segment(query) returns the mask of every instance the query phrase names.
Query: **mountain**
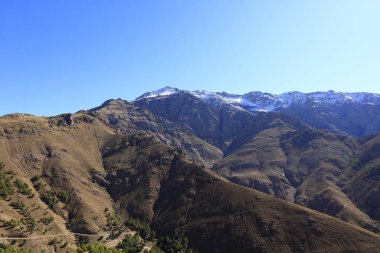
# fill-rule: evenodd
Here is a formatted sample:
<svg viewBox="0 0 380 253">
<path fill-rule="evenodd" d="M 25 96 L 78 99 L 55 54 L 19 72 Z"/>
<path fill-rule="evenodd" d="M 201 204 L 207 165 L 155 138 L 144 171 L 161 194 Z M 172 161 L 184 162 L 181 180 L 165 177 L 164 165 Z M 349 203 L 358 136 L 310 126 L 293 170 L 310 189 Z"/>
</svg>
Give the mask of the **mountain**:
<svg viewBox="0 0 380 253">
<path fill-rule="evenodd" d="M 374 231 L 379 231 L 379 219 L 374 214 L 377 210 L 376 179 L 369 180 L 369 176 L 359 178 L 367 163 L 362 163 L 353 170 L 354 161 L 368 152 L 362 139 L 357 139 L 336 129 L 336 125 L 346 124 L 350 117 L 345 114 L 334 114 L 335 125 L 319 119 L 319 125 L 324 124 L 330 127 L 314 126 L 317 124 L 305 124 L 303 120 L 294 113 L 311 104 L 317 118 L 332 114 L 326 114 L 323 110 L 330 107 L 337 111 L 345 107 L 352 115 L 355 109 L 361 108 L 366 111 L 365 106 L 378 108 L 378 95 L 365 93 L 338 93 L 332 92 L 304 94 L 296 92 L 288 93 L 278 96 L 256 92 L 241 96 L 201 91 L 190 92 L 168 87 L 157 91 L 144 94 L 131 103 L 136 106 L 184 128 L 188 129 L 188 133 L 201 139 L 220 150 L 224 157 L 215 162 L 212 169 L 232 182 L 264 192 L 273 196 L 311 208 Z M 365 124 L 366 120 L 353 121 L 348 127 L 353 130 L 356 124 Z M 245 107 L 250 103 L 258 104 L 262 107 Z M 302 115 L 312 117 L 308 111 L 303 111 Z M 369 114 L 359 113 L 366 118 Z M 331 130 L 329 132 L 323 131 L 319 128 Z M 264 112 L 269 108 L 273 111 Z M 375 174 L 372 168 L 370 173 Z M 363 187 L 368 194 L 362 191 Z"/>
<path fill-rule="evenodd" d="M 353 162 L 357 156 L 361 156 L 362 146 L 357 140 L 346 136 L 337 135 L 324 131 L 311 128 L 307 129 L 299 129 L 280 120 L 275 120 L 268 128 L 257 134 L 254 138 L 232 154 L 220 160 L 213 168 L 217 172 L 233 182 L 258 190 L 285 200 L 299 204 L 361 226 L 374 231 L 379 231 L 379 219 L 357 203 L 357 199 L 351 197 L 353 193 L 363 192 L 364 189 L 348 190 L 347 186 L 353 183 L 360 184 L 356 178 L 357 173 L 362 173 L 362 169 L 358 172 L 352 169 Z M 368 189 L 376 189 L 375 185 L 369 184 L 368 177 L 360 183 L 361 187 L 367 184 Z M 367 207 L 374 206 L 368 200 Z M 379 198 L 372 195 L 372 201 Z"/>
<path fill-rule="evenodd" d="M 148 93 L 130 102 L 121 99 L 109 100 L 90 110 L 44 118 L 22 114 L 8 115 L 0 118 L 0 172 L 0 232 L 2 237 L 44 237 L 37 240 L 17 240 L 14 246 L 28 248 L 42 247 L 49 251 L 64 252 L 75 249 L 79 238 L 75 233 L 96 234 L 89 242 L 116 246 L 125 234 L 152 229 L 160 236 L 175 238 L 187 237 L 191 248 L 199 252 L 377 252 L 380 245 L 380 198 L 379 192 L 380 134 L 364 135 L 365 131 L 358 124 L 368 127 L 366 120 L 372 120 L 372 131 L 376 132 L 377 94 L 353 94 L 332 92 L 304 94 L 295 92 L 278 95 L 257 92 L 239 95 L 201 91 L 189 92 L 167 87 L 157 91 Z M 353 119 L 355 109 L 362 117 L 359 123 Z M 60 234 L 59 240 L 52 243 L 48 236 Z M 327 117 L 327 122 L 317 121 L 318 125 L 311 120 Z M 145 245 L 154 245 L 155 241 L 144 241 Z"/>
<path fill-rule="evenodd" d="M 294 92 L 290 92 L 277 95 L 259 92 L 252 92 L 242 95 L 235 95 L 222 92 L 192 91 L 186 91 L 170 87 L 166 87 L 156 91 L 146 93 L 136 99 L 137 104 L 142 100 L 155 100 L 162 99 L 180 94 L 188 94 L 208 103 L 215 106 L 227 105 L 234 108 L 255 113 L 262 111 L 269 112 L 280 112 L 295 117 L 312 126 L 335 132 L 356 136 L 361 136 L 370 134 L 380 132 L 380 94 L 368 93 L 361 92 L 355 93 L 336 92 L 332 91 L 308 93 Z"/>
<path fill-rule="evenodd" d="M 189 127 L 180 125 L 176 122 L 171 121 L 154 114 L 143 108 L 137 106 L 132 103 L 120 99 L 118 100 L 111 100 L 107 101 L 102 105 L 89 111 L 90 115 L 98 118 L 107 124 L 111 126 L 121 133 L 127 134 L 133 131 L 143 131 L 148 132 L 160 141 L 173 147 L 182 149 L 187 155 L 191 159 L 204 166 L 209 167 L 213 165 L 213 164 L 224 156 L 221 150 L 195 135 L 193 133 Z"/>
<path fill-rule="evenodd" d="M 110 213 L 115 213 L 123 222 L 132 216 L 151 226 L 159 235 L 184 236 L 189 237 L 191 247 L 201 252 L 376 252 L 380 245 L 380 236 L 323 214 L 272 197 L 250 189 L 233 184 L 210 171 L 187 160 L 180 150 L 166 145 L 153 135 L 143 131 L 132 130 L 128 133 L 122 133 L 108 124 L 101 118 L 94 117 L 94 111 L 45 118 L 41 118 L 30 115 L 10 115 L 0 118 L 0 159 L 5 165 L 1 174 L 1 235 L 9 237 L 24 237 L 60 234 L 66 235 L 53 244 L 47 239 L 16 242 L 16 246 L 35 249 L 40 247 L 63 252 L 75 248 L 73 232 L 86 233 L 100 233 L 109 230 Z M 97 239 L 103 242 L 107 239 Z"/>
<path fill-rule="evenodd" d="M 308 103 L 315 105 L 313 106 L 332 105 L 354 104 L 380 106 L 380 94 L 361 92 L 354 93 L 329 91 L 325 92 L 302 93 L 300 92 L 289 92 L 278 95 L 260 92 L 251 92 L 241 95 L 229 94 L 225 92 L 210 92 L 202 90 L 192 91 L 181 90 L 173 87 L 165 87 L 155 91 L 145 93 L 135 100 L 148 99 L 159 99 L 181 93 L 187 93 L 213 104 L 224 103 L 254 112 L 257 111 L 273 111 L 282 108 L 287 108 L 293 105 L 302 105 Z"/>
</svg>

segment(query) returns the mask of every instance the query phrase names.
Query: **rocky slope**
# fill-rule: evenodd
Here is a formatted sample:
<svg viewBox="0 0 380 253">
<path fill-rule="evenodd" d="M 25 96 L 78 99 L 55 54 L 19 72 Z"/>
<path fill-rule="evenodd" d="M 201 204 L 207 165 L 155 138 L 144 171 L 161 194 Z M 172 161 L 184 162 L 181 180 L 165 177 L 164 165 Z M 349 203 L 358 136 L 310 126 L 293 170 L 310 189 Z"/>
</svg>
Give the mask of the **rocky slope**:
<svg viewBox="0 0 380 253">
<path fill-rule="evenodd" d="M 195 135 L 190 128 L 168 120 L 152 113 L 145 109 L 137 106 L 132 103 L 120 99 L 107 101 L 101 106 L 88 111 L 91 115 L 100 119 L 114 128 L 120 133 L 127 134 L 133 131 L 144 131 L 154 136 L 162 142 L 176 148 L 180 148 L 186 153 L 188 157 L 200 164 L 209 167 L 213 165 L 217 161 L 224 155 L 221 150 Z"/>
<path fill-rule="evenodd" d="M 277 119 L 264 130 L 259 133 L 249 142 L 233 153 L 218 162 L 213 169 L 233 182 L 262 191 L 266 193 L 331 215 L 374 231 L 379 231 L 378 219 L 369 212 L 359 206 L 349 193 L 354 191 L 346 190 L 346 187 L 354 182 L 358 183 L 356 172 L 351 169 L 356 156 L 360 155 L 361 145 L 354 139 L 311 128 L 299 129 L 289 124 Z M 364 173 L 361 169 L 359 173 Z"/>
<path fill-rule="evenodd" d="M 132 216 L 152 225 L 159 235 L 186 236 L 190 239 L 190 246 L 201 252 L 375 252 L 380 246 L 380 237 L 360 228 L 316 212 L 231 183 L 192 162 L 188 161 L 180 149 L 171 147 L 163 143 L 155 135 L 138 131 L 123 133 L 105 123 L 101 117 L 94 117 L 94 112 L 82 112 L 72 115 L 64 115 L 51 118 L 40 118 L 28 115 L 11 115 L 0 118 L 0 159 L 6 166 L 6 178 L 17 190 L 0 201 L 1 213 L 1 222 L 0 233 L 4 236 L 32 236 L 74 232 L 99 233 L 107 230 L 107 216 L 104 211 L 117 213 L 123 221 Z M 16 242 L 17 246 L 29 248 L 46 247 L 53 250 L 48 239 L 42 239 L 24 242 Z M 75 248 L 74 236 L 67 235 L 54 246 L 59 251 L 65 252 L 68 248 Z M 24 232 L 28 219 L 21 217 L 27 214 L 33 217 L 34 223 L 32 228 Z M 7 224 L 12 219 L 22 222 L 14 227 Z M 17 200 L 22 201 L 24 208 L 10 203 Z M 16 183 L 17 179 L 24 184 Z"/>
</svg>

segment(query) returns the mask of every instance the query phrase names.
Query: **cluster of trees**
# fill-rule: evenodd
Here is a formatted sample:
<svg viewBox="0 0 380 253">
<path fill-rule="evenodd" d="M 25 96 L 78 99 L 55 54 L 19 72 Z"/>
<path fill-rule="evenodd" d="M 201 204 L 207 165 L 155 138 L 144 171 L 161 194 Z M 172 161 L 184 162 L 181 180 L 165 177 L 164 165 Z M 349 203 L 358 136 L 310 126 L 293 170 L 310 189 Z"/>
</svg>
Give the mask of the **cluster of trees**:
<svg viewBox="0 0 380 253">
<path fill-rule="evenodd" d="M 31 178 L 34 188 L 38 191 L 39 191 L 41 195 L 41 200 L 45 202 L 49 207 L 53 208 L 55 204 L 61 202 L 65 204 L 67 204 L 69 200 L 70 195 L 69 192 L 62 190 L 58 190 L 54 189 L 48 192 L 43 192 L 41 193 L 40 191 L 42 190 L 43 184 L 41 183 L 40 176 L 35 176 Z"/>
<path fill-rule="evenodd" d="M 35 230 L 36 224 L 35 220 L 34 220 L 29 211 L 29 210 L 22 201 L 18 200 L 14 200 L 10 204 L 14 209 L 18 210 L 19 213 L 23 215 L 23 216 L 20 221 L 15 220 L 11 219 L 10 221 L 6 221 L 2 224 L 10 228 L 14 228 L 20 225 L 20 230 L 21 230 L 26 233 L 31 233 Z"/>
<path fill-rule="evenodd" d="M 123 228 L 121 220 L 118 218 L 116 214 L 111 212 L 108 208 L 105 208 L 104 211 L 106 219 L 107 220 L 105 229 L 108 231 L 111 231 L 111 233 L 107 239 L 115 239 L 121 235 Z"/>
<path fill-rule="evenodd" d="M 168 253 L 192 253 L 192 251 L 189 247 L 188 242 L 189 244 L 189 240 L 185 237 L 177 239 L 173 239 L 167 236 L 160 238 L 157 243 L 157 245 L 163 252 Z"/>
<path fill-rule="evenodd" d="M 174 239 L 167 236 L 156 239 L 156 235 L 155 231 L 151 229 L 148 225 L 143 223 L 138 220 L 130 218 L 125 222 L 125 226 L 136 232 L 142 238 L 145 240 L 157 240 L 157 245 L 148 252 L 155 253 L 191 253 L 192 251 L 188 245 L 189 241 L 186 237 L 182 238 Z M 127 240 L 136 242 L 136 240 L 129 239 Z M 135 252 L 133 251 L 126 251 L 129 252 Z"/>
<path fill-rule="evenodd" d="M 13 185 L 11 181 L 13 177 L 10 172 L 6 171 L 5 168 L 4 164 L 0 163 L 0 199 L 8 199 L 8 197 L 14 193 L 14 189 Z"/>
<path fill-rule="evenodd" d="M 33 197 L 32 191 L 26 183 L 24 183 L 17 179 L 14 183 L 15 187 L 17 188 L 17 192 L 22 194 L 24 195 L 28 195 L 29 197 Z"/>
<path fill-rule="evenodd" d="M 148 225 L 133 218 L 129 218 L 124 225 L 137 233 L 133 236 L 127 235 L 120 243 L 116 249 L 111 249 L 99 244 L 90 244 L 82 243 L 76 253 L 90 252 L 91 253 L 113 253 L 117 252 L 130 253 L 137 253 L 142 251 L 145 241 L 157 241 L 157 245 L 148 252 L 153 253 L 192 253 L 188 246 L 188 238 L 173 239 L 166 236 L 157 240 L 155 232 Z M 13 174 L 5 169 L 4 164 L 0 163 L 0 199 L 4 199 L 11 200 L 10 196 L 16 192 L 33 197 L 32 191 L 27 184 L 19 180 L 13 181 Z M 25 232 L 32 233 L 35 228 L 35 222 L 30 214 L 28 209 L 21 200 L 14 200 L 9 204 L 14 208 L 18 210 L 24 217 L 20 220 L 13 220 L 5 221 L 3 225 L 10 228 L 14 228 L 20 226 Z M 41 193 L 41 198 L 46 204 L 52 208 L 57 202 L 67 203 L 69 200 L 69 193 L 65 191 L 52 190 L 48 192 Z M 112 231 L 113 236 L 108 239 L 114 239 L 120 235 L 123 227 L 122 223 L 116 214 L 112 213 L 106 208 L 104 211 L 107 221 L 107 230 Z M 32 251 L 17 249 L 10 246 L 0 244 L 0 253 L 32 253 Z M 42 185 L 40 181 L 40 177 L 37 176 L 32 178 L 33 186 L 38 191 L 42 189 Z M 51 215 L 40 219 L 42 224 L 49 225 L 54 219 Z"/>
<path fill-rule="evenodd" d="M 125 222 L 125 226 L 130 229 L 134 231 L 140 235 L 143 239 L 148 240 L 152 240 L 156 238 L 156 236 L 155 231 L 154 231 L 147 225 L 143 223 L 138 220 L 131 218 L 130 218 Z"/>
<path fill-rule="evenodd" d="M 129 236 L 128 234 L 118 246 L 117 248 L 122 250 L 123 252 L 130 253 L 140 253 L 142 250 L 144 245 L 144 241 L 136 234 L 133 236 Z"/>
<path fill-rule="evenodd" d="M 54 204 L 57 204 L 58 202 L 67 203 L 69 199 L 69 193 L 65 191 L 57 191 L 53 190 L 51 191 L 46 193 L 42 193 L 41 196 L 41 200 L 45 202 L 49 207 L 53 208 Z"/>
<path fill-rule="evenodd" d="M 0 199 L 7 199 L 12 195 L 15 193 L 15 186 L 17 191 L 17 192 L 23 194 L 23 195 L 27 195 L 32 198 L 34 196 L 30 187 L 25 183 L 17 179 L 12 183 L 13 178 L 14 176 L 11 171 L 6 171 L 5 169 L 5 165 L 2 163 L 0 163 Z"/>
</svg>

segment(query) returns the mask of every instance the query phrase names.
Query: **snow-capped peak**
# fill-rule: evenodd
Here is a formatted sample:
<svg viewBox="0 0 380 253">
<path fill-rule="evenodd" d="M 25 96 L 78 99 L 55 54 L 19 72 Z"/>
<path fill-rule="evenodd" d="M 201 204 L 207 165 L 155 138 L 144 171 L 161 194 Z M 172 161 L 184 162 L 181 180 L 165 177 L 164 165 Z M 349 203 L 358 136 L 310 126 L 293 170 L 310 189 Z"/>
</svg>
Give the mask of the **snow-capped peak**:
<svg viewBox="0 0 380 253">
<path fill-rule="evenodd" d="M 141 96 L 136 99 L 137 100 L 147 98 L 154 98 L 168 96 L 172 95 L 180 91 L 180 90 L 174 87 L 166 86 L 166 87 L 150 92 L 145 93 Z"/>
<path fill-rule="evenodd" d="M 319 105 L 348 104 L 348 103 L 359 104 L 380 105 L 380 94 L 369 93 L 361 92 L 353 93 L 329 91 L 325 92 L 302 93 L 294 91 L 285 93 L 278 95 L 260 92 L 251 92 L 241 95 L 230 94 L 223 92 L 210 92 L 202 90 L 192 91 L 179 90 L 179 89 L 171 87 L 164 87 L 164 88 L 151 92 L 146 93 L 135 100 L 146 99 L 155 99 L 170 96 L 174 94 L 181 93 L 189 94 L 211 104 L 226 104 L 242 110 L 254 111 L 273 111 L 282 108 L 286 108 L 292 105 L 310 103 L 314 106 Z"/>
</svg>

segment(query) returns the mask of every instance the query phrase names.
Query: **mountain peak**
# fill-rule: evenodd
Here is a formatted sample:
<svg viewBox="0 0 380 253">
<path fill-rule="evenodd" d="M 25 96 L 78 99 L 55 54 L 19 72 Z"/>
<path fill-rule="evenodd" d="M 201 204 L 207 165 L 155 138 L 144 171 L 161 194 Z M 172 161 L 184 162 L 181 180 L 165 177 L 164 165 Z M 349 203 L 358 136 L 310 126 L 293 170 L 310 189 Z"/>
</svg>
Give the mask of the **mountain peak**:
<svg viewBox="0 0 380 253">
<path fill-rule="evenodd" d="M 142 95 L 135 100 L 137 100 L 149 98 L 154 98 L 168 96 L 172 95 L 181 91 L 177 88 L 169 86 L 166 86 L 162 88 L 151 92 L 147 92 Z"/>
</svg>

